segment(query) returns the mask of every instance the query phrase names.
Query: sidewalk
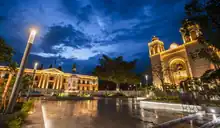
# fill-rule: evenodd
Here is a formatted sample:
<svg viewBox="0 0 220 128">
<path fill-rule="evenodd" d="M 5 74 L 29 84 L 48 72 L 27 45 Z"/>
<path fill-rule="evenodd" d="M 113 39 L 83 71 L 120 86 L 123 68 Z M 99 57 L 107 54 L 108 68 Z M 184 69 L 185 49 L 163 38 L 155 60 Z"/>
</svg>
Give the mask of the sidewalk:
<svg viewBox="0 0 220 128">
<path fill-rule="evenodd" d="M 44 128 L 44 123 L 43 118 L 41 105 L 41 101 L 37 101 L 34 103 L 34 107 L 32 111 L 34 113 L 29 114 L 29 115 L 25 121 L 22 127 L 23 128 Z"/>
</svg>

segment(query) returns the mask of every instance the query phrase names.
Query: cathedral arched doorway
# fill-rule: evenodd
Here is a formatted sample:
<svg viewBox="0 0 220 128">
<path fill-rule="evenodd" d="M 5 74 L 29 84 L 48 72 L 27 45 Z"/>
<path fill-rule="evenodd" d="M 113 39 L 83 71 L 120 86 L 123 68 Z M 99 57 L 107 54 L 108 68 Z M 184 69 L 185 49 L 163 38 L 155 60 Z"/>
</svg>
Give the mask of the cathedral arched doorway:
<svg viewBox="0 0 220 128">
<path fill-rule="evenodd" d="M 189 74 L 189 73 L 186 62 L 182 59 L 180 58 L 176 59 L 175 59 L 171 61 L 169 65 L 170 65 L 172 80 L 174 82 L 171 82 L 178 85 L 181 81 L 187 80 L 186 79 L 188 78 Z"/>
</svg>

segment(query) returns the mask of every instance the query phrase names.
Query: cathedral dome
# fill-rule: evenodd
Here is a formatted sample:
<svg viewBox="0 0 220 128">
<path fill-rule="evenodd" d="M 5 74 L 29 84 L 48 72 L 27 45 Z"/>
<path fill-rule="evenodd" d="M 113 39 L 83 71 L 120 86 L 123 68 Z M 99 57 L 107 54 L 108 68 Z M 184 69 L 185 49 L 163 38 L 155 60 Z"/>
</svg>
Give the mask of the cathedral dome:
<svg viewBox="0 0 220 128">
<path fill-rule="evenodd" d="M 175 43 L 173 43 L 170 45 L 170 49 L 174 49 L 178 47 L 179 45 Z"/>
</svg>

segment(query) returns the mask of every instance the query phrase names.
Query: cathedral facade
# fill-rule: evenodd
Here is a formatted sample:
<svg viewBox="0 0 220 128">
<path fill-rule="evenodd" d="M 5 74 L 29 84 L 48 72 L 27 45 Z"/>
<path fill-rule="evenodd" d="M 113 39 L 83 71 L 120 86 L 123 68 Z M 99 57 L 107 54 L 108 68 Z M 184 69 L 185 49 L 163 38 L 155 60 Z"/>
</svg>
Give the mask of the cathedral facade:
<svg viewBox="0 0 220 128">
<path fill-rule="evenodd" d="M 152 39 L 152 41 L 148 43 L 150 59 L 151 61 L 152 68 L 153 84 L 158 87 L 162 87 L 160 86 L 165 83 L 177 85 L 182 81 L 183 81 L 189 78 L 199 77 L 203 75 L 206 71 L 210 69 L 214 69 L 214 67 L 212 63 L 205 59 L 193 59 L 191 55 L 191 53 L 195 52 L 198 48 L 199 49 L 203 47 L 197 40 L 197 37 L 201 34 L 200 27 L 196 24 L 189 26 L 186 28 L 188 33 L 184 32 L 182 27 L 180 30 L 181 35 L 183 40 L 183 44 L 181 45 L 174 43 L 171 44 L 169 49 L 165 50 L 164 45 L 164 43 L 158 38 L 154 36 Z"/>
</svg>

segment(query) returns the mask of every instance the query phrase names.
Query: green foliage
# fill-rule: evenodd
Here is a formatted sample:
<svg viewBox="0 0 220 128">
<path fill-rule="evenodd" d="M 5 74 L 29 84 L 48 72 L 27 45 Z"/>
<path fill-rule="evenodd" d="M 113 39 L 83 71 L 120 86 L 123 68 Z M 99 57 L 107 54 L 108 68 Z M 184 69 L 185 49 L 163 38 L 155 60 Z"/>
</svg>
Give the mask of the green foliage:
<svg viewBox="0 0 220 128">
<path fill-rule="evenodd" d="M 33 100 L 29 100 L 26 102 L 24 102 L 22 107 L 21 112 L 28 113 L 32 107 L 34 101 Z"/>
<path fill-rule="evenodd" d="M 53 68 L 53 65 L 51 63 L 48 68 Z"/>
<path fill-rule="evenodd" d="M 77 95 L 80 97 L 91 97 L 91 94 L 87 93 L 81 93 Z"/>
<path fill-rule="evenodd" d="M 180 98 L 177 96 L 164 96 L 160 97 L 155 97 L 149 100 L 155 101 L 158 102 L 156 101 L 160 102 L 164 102 L 175 103 L 180 103 Z"/>
<path fill-rule="evenodd" d="M 58 66 L 58 68 L 57 69 L 61 71 L 62 71 L 62 66 Z"/>
<path fill-rule="evenodd" d="M 11 62 L 13 54 L 14 54 L 14 50 L 9 46 L 6 44 L 5 40 L 3 40 L 0 36 L 0 62 L 8 63 Z"/>
<path fill-rule="evenodd" d="M 21 126 L 25 119 L 28 115 L 28 113 L 31 109 L 33 105 L 34 100 L 33 102 L 33 100 L 29 100 L 29 101 L 24 102 L 22 106 L 22 108 L 19 112 L 12 114 L 14 115 L 9 116 L 7 120 L 6 121 L 8 127 L 6 128 L 21 128 Z"/>
<path fill-rule="evenodd" d="M 75 73 L 76 73 L 76 66 L 75 62 L 72 66 L 72 72 Z"/>
<path fill-rule="evenodd" d="M 191 0 L 191 2 L 190 3 L 185 5 L 185 10 L 188 17 L 187 18 L 191 21 L 193 21 L 197 23 L 201 26 L 203 34 L 204 34 L 206 39 L 207 39 L 209 44 L 213 45 L 218 48 L 220 48 L 220 42 L 219 44 L 220 39 L 220 35 L 219 37 L 220 31 L 220 1 L 218 0 L 207 0 L 203 1 L 199 0 Z"/>
<path fill-rule="evenodd" d="M 191 54 L 192 58 L 195 59 L 200 58 L 204 58 L 208 60 L 217 65 L 220 65 L 220 61 L 219 54 L 216 52 L 219 52 L 220 46 L 220 1 L 218 0 L 207 0 L 203 1 L 197 0 L 191 0 L 191 2 L 190 3 L 185 5 L 185 9 L 187 16 L 187 18 L 191 21 L 185 20 L 183 23 L 183 27 L 187 34 L 188 33 L 189 33 L 186 28 L 194 23 L 198 23 L 200 25 L 202 33 L 198 35 L 197 39 L 200 43 L 204 45 L 204 48 L 199 49 L 192 53 Z"/>
<path fill-rule="evenodd" d="M 22 82 L 21 80 L 22 87 L 21 88 L 21 92 L 23 92 L 23 93 L 28 91 L 29 88 L 32 84 L 33 80 L 31 79 L 33 79 L 31 75 L 26 74 L 22 76 Z"/>
<path fill-rule="evenodd" d="M 130 62 L 124 61 L 122 56 L 117 57 L 115 58 L 111 58 L 105 55 L 103 55 L 99 62 L 101 63 L 97 66 L 96 67 L 93 73 L 93 74 L 98 76 L 100 79 L 113 82 L 117 84 L 118 85 L 121 83 L 139 83 L 139 77 L 133 72 L 135 68 L 136 62 L 136 60 Z"/>
<path fill-rule="evenodd" d="M 19 117 L 15 118 L 15 119 L 8 122 L 8 128 L 21 128 L 22 120 L 22 118 L 20 117 Z"/>
</svg>

